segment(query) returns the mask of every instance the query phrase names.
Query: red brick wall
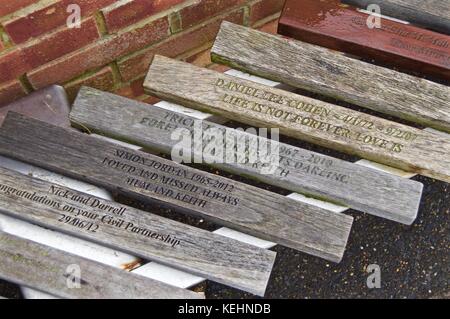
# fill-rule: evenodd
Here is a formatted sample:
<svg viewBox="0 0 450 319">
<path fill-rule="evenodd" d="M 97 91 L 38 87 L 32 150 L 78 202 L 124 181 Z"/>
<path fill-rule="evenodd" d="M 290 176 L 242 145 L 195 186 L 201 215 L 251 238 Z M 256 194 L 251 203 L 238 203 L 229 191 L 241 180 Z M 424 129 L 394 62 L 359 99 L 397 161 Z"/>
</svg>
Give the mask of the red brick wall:
<svg viewBox="0 0 450 319">
<path fill-rule="evenodd" d="M 142 87 L 143 78 L 155 53 L 180 59 L 203 66 L 223 70 L 223 67 L 212 64 L 209 57 L 209 50 L 217 33 L 221 20 L 227 20 L 272 32 L 276 32 L 276 22 L 285 0 L 85 0 L 0 0 L 0 106 L 49 84 L 60 84 L 66 88 L 72 99 L 81 85 L 87 85 L 145 101 L 154 102 L 154 99 L 144 94 Z M 69 15 L 66 8 L 71 4 L 78 4 L 81 10 L 81 28 L 67 28 L 66 21 Z"/>
</svg>

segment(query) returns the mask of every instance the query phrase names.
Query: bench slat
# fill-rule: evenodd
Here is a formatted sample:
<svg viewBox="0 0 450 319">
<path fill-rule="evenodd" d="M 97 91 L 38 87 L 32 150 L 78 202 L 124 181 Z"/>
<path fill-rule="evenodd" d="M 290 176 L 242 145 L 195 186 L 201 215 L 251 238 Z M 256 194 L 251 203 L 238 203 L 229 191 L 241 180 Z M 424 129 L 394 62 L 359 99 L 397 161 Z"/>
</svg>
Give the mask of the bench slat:
<svg viewBox="0 0 450 319">
<path fill-rule="evenodd" d="M 446 181 L 450 181 L 450 141 L 443 135 L 431 133 L 339 106 L 233 77 L 214 71 L 160 56 L 155 56 L 144 83 L 145 90 L 150 94 L 197 109 L 208 110 L 213 113 L 253 125 L 267 127 L 278 127 L 283 134 L 359 156 L 370 160 Z"/>
<path fill-rule="evenodd" d="M 183 212 L 201 215 L 219 224 L 308 253 L 337 262 L 342 258 L 352 224 L 353 218 L 343 214 L 337 214 L 308 205 L 304 205 L 280 195 L 199 170 L 190 168 L 159 157 L 130 149 L 73 130 L 58 127 L 10 112 L 4 122 L 0 134 L 0 154 L 24 161 L 128 195 L 141 199 L 145 199 L 177 209 Z"/>
<path fill-rule="evenodd" d="M 348 8 L 341 5 L 340 0 L 327 0 L 323 1 L 311 0 L 287 0 L 279 22 L 278 33 L 299 40 L 355 55 L 366 59 L 373 59 L 377 62 L 426 75 L 430 75 L 450 81 L 450 36 L 413 26 L 382 18 L 380 28 L 370 28 L 366 25 L 370 18 L 368 14 L 359 12 L 353 8 Z"/>
<path fill-rule="evenodd" d="M 347 57 L 339 53 L 317 46 L 295 40 L 287 39 L 227 22 L 223 22 L 211 52 L 214 62 L 226 64 L 238 69 L 287 84 L 292 86 L 338 99 L 380 112 L 439 129 L 450 132 L 450 87 L 392 70 Z M 178 83 L 177 79 L 173 77 L 173 82 Z"/>
<path fill-rule="evenodd" d="M 190 226 L 93 196 L 0 168 L 0 210 L 8 215 L 60 231 L 127 252 L 205 277 L 212 280 L 257 294 L 263 295 L 274 263 L 275 253 L 249 245 Z"/>
<path fill-rule="evenodd" d="M 450 34 L 450 0 L 342 0 L 343 3 L 359 6 L 365 9 L 371 4 L 376 4 L 380 6 L 381 12 L 384 15 L 390 16 L 427 27 L 443 33 Z"/>
<path fill-rule="evenodd" d="M 0 278 L 18 284 L 38 289 L 63 298 L 114 299 L 120 298 L 139 299 L 164 299 L 168 298 L 185 299 L 202 299 L 200 295 L 190 291 L 170 286 L 166 284 L 92 261 L 24 239 L 0 231 Z M 79 280 L 80 288 L 73 287 L 78 281 L 71 281 L 76 275 Z M 74 270 L 80 270 L 79 274 L 73 273 Z"/>
<path fill-rule="evenodd" d="M 386 174 L 351 163 L 285 144 L 280 144 L 280 155 L 283 159 L 274 174 L 261 174 L 260 170 L 251 164 L 229 163 L 215 163 L 211 165 L 239 174 L 243 174 L 273 185 L 279 186 L 295 192 L 301 192 L 347 205 L 361 211 L 408 224 L 412 223 L 416 217 L 421 197 L 422 185 L 417 182 Z M 83 87 L 79 92 L 71 110 L 70 117 L 74 125 L 81 125 L 93 132 L 129 141 L 141 146 L 169 154 L 178 141 L 171 138 L 174 131 L 181 128 L 188 129 L 192 132 L 195 118 L 190 116 L 174 112 L 94 89 Z M 238 140 L 249 138 L 249 134 L 206 121 L 202 121 L 204 130 L 215 128 L 230 135 L 239 136 Z M 265 144 L 269 140 L 261 139 Z"/>
</svg>

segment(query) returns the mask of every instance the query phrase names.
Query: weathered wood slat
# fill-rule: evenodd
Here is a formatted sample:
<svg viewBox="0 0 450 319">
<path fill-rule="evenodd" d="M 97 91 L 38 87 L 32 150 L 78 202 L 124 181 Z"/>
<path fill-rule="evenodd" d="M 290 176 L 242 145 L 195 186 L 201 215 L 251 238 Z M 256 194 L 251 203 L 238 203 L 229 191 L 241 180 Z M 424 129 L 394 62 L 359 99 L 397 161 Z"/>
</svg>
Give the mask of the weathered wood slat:
<svg viewBox="0 0 450 319">
<path fill-rule="evenodd" d="M 264 294 L 275 258 L 275 253 L 233 240 L 190 226 L 106 200 L 0 168 L 0 212 L 46 227 L 61 231 L 142 257 L 198 275 L 237 288 L 260 295 Z"/>
<path fill-rule="evenodd" d="M 280 165 L 274 174 L 261 174 L 260 169 L 252 164 L 234 163 L 212 163 L 213 166 L 255 178 L 264 182 L 286 188 L 295 192 L 301 192 L 340 203 L 365 212 L 411 225 L 416 216 L 420 202 L 422 187 L 420 183 L 383 173 L 358 165 L 285 144 L 280 144 Z M 129 141 L 141 146 L 170 154 L 173 147 L 179 142 L 170 138 L 176 129 L 184 128 L 193 131 L 195 118 L 156 107 L 95 89 L 82 87 L 73 105 L 70 117 L 74 124 L 82 125 L 91 131 Z M 238 137 L 238 140 L 249 139 L 250 134 L 206 121 L 201 121 L 204 132 L 212 128 L 219 129 L 225 135 Z M 206 133 L 203 137 L 205 145 L 209 142 Z M 261 138 L 261 144 L 270 142 Z M 196 148 L 196 154 L 201 155 Z"/>
<path fill-rule="evenodd" d="M 27 162 L 135 197 L 161 203 L 187 213 L 200 215 L 222 225 L 308 253 L 337 262 L 342 258 L 351 227 L 353 218 L 343 214 L 337 214 L 288 199 L 283 196 L 169 161 L 156 156 L 133 150 L 69 129 L 57 127 L 10 112 L 4 122 L 0 134 L 0 154 Z"/>
<path fill-rule="evenodd" d="M 418 24 L 440 32 L 450 34 L 450 0 L 342 0 L 343 3 L 359 6 L 365 9 L 371 4 L 376 4 L 380 6 L 381 14 L 401 19 L 409 22 Z"/>
<path fill-rule="evenodd" d="M 432 75 L 450 81 L 450 36 L 394 21 L 383 19 L 380 28 L 368 28 L 367 23 L 369 16 L 365 13 L 359 12 L 354 8 L 341 6 L 340 0 L 287 0 L 278 27 L 278 33 L 299 40 L 356 55 L 360 57 L 373 59 L 378 62 L 386 65 L 420 73 L 424 75 Z"/>
<path fill-rule="evenodd" d="M 166 283 L 170 285 L 186 289 L 194 286 L 204 281 L 204 278 L 154 262 L 149 262 L 140 267 L 142 260 L 138 257 L 129 255 L 116 249 L 112 249 L 57 231 L 53 231 L 0 213 L 0 229 L 15 236 L 27 239 L 95 261 L 122 269 L 132 270 L 140 275 Z M 91 184 L 85 183 L 47 170 L 5 157 L 0 156 L 0 166 L 16 172 L 34 177 L 104 199 L 113 200 L 110 193 Z M 223 227 L 213 231 L 213 233 L 246 243 L 260 248 L 269 249 L 276 244 Z M 49 295 L 21 286 L 22 293 L 26 299 L 37 299 L 48 298 Z M 70 114 L 66 114 L 67 120 Z"/>
<path fill-rule="evenodd" d="M 136 267 L 140 267 L 133 271 L 140 275 L 166 283 L 170 285 L 186 289 L 196 285 L 205 280 L 204 278 L 166 266 L 154 262 L 150 262 L 143 266 L 139 266 L 142 261 L 140 258 L 72 236 L 56 231 L 52 231 L 15 218 L 0 214 L 0 228 L 13 235 L 27 239 L 95 261 L 119 268 L 130 269 Z M 0 123 L 9 109 L 14 111 L 55 125 L 70 127 L 69 115 L 70 105 L 62 87 L 55 85 L 35 92 L 26 97 L 0 109 Z M 18 161 L 0 156 L 0 166 L 23 174 L 32 176 L 92 195 L 107 199 L 112 200 L 110 193 L 91 184 L 82 182 L 47 170 Z M 232 239 L 239 240 L 258 247 L 269 249 L 276 244 L 234 231 L 222 227 L 213 232 Z M 25 287 L 21 287 L 21 292 L 26 299 L 46 299 L 53 296 Z M 136 147 L 130 144 L 131 148 Z"/>
<path fill-rule="evenodd" d="M 108 266 L 103 265 L 74 255 L 5 233 L 0 230 L 0 278 L 18 284 L 34 288 L 64 298 L 111 299 L 164 299 L 168 298 L 187 299 L 201 299 L 202 297 L 194 292 L 170 286 L 163 283 Z M 77 282 L 75 278 L 79 279 L 79 289 L 75 286 Z M 74 273 L 73 270 L 79 270 L 79 273 Z"/>
<path fill-rule="evenodd" d="M 116 249 L 111 249 L 95 243 L 57 231 L 50 230 L 13 217 L 0 214 L 0 229 L 10 234 L 26 239 L 95 261 L 121 269 L 126 269 L 145 277 L 157 280 L 164 283 L 181 288 L 188 289 L 204 281 L 204 278 L 154 262 L 147 262 L 143 267 L 141 258 L 127 254 Z M 0 166 L 10 170 L 37 178 L 104 199 L 113 200 L 110 193 L 98 187 L 41 168 L 8 158 L 0 155 Z M 25 299 L 47 299 L 53 296 L 25 287 L 21 287 L 21 291 Z M 267 242 L 262 240 L 246 242 L 254 246 L 267 249 L 271 248 L 259 244 Z M 239 240 L 220 231 L 225 228 L 220 228 L 212 233 Z"/>
<path fill-rule="evenodd" d="M 140 275 L 166 283 L 170 285 L 182 288 L 189 288 L 198 284 L 205 280 L 204 278 L 163 265 L 151 261 L 144 266 L 138 267 L 142 261 L 139 257 L 129 255 L 115 249 L 111 249 L 85 240 L 56 231 L 52 231 L 15 218 L 0 214 L 0 228 L 11 234 L 24 238 L 95 261 L 119 268 L 131 269 L 135 267 Z M 69 115 L 70 105 L 62 87 L 56 85 L 34 92 L 28 96 L 0 109 L 0 123 L 8 109 L 58 126 L 70 127 Z M 105 190 L 88 183 L 77 180 L 31 165 L 12 159 L 0 156 L 0 166 L 21 173 L 77 190 L 84 193 L 100 197 L 104 199 L 112 200 L 111 194 Z M 276 244 L 223 227 L 212 232 L 220 235 L 247 243 L 257 247 L 269 249 Z M 21 292 L 26 299 L 48 299 L 50 295 L 25 287 L 21 287 Z M 140 149 L 140 147 L 127 144 L 129 148 Z M 193 115 L 191 108 L 189 113 Z"/>
<path fill-rule="evenodd" d="M 122 268 L 132 265 L 138 265 L 139 259 L 133 256 L 64 234 L 46 229 L 5 215 L 0 215 L 0 228 L 13 235 L 35 241 L 41 244 L 52 247 L 89 259 L 112 266 Z M 0 107 L 0 126 L 8 111 L 13 111 L 60 126 L 71 127 L 68 115 L 70 111 L 70 105 L 64 87 L 53 85 L 34 92 L 10 104 Z M 56 178 L 58 183 L 62 185 L 68 180 L 72 187 L 79 190 L 84 188 L 86 193 L 99 196 L 110 196 L 107 192 L 92 185 L 61 176 L 24 163 L 0 156 L 0 166 L 16 171 L 50 181 Z M 40 299 L 57 298 L 46 293 L 26 287 L 20 287 L 24 299 Z"/>
<path fill-rule="evenodd" d="M 213 60 L 254 74 L 338 99 L 364 107 L 405 119 L 450 132 L 450 87 L 350 58 L 324 48 L 299 41 L 287 39 L 223 21 L 221 28 L 211 52 Z"/>
<path fill-rule="evenodd" d="M 257 126 L 279 127 L 281 133 L 349 153 L 381 163 L 446 181 L 450 181 L 450 141 L 443 136 L 420 130 L 349 109 L 233 77 L 214 71 L 160 56 L 155 56 L 144 84 L 148 93 L 198 109 L 205 110 Z"/>
</svg>

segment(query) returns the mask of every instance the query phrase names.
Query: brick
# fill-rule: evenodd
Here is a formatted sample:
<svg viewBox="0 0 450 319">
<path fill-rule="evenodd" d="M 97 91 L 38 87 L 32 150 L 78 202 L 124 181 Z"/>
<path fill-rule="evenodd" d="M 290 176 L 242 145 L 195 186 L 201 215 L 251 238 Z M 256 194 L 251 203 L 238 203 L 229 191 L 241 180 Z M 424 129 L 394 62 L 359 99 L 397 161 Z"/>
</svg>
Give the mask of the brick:
<svg viewBox="0 0 450 319">
<path fill-rule="evenodd" d="M 0 84 L 17 78 L 21 75 L 25 73 L 28 69 L 26 59 L 24 55 L 22 50 L 18 49 L 9 50 L 0 55 Z"/>
<path fill-rule="evenodd" d="M 107 28 L 110 33 L 116 32 L 121 29 L 153 15 L 170 8 L 185 1 L 186 0 L 166 0 L 162 1 L 148 0 L 121 0 L 103 9 L 102 10 L 106 22 Z"/>
<path fill-rule="evenodd" d="M 110 91 L 114 88 L 115 82 L 112 67 L 108 66 L 93 74 L 70 82 L 64 85 L 68 97 L 70 101 L 74 100 L 81 86 L 87 86 L 99 89 L 105 91 Z"/>
<path fill-rule="evenodd" d="M 23 43 L 34 37 L 37 37 L 66 24 L 67 18 L 71 15 L 67 11 L 68 5 L 75 3 L 80 6 L 82 16 L 87 17 L 91 15 L 97 10 L 114 2 L 114 0 L 80 0 L 76 1 L 72 0 L 60 0 L 53 3 L 40 5 L 32 11 L 14 16 L 9 20 L 3 23 L 4 28 L 13 42 L 17 44 Z"/>
<path fill-rule="evenodd" d="M 64 28 L 46 36 L 41 39 L 37 39 L 26 44 L 13 49 L 5 54 L 0 55 L 0 82 L 2 82 L 16 78 L 21 75 L 44 64 L 87 45 L 98 39 L 99 35 L 94 18 L 89 18 L 81 23 L 81 29 L 74 29 Z"/>
<path fill-rule="evenodd" d="M 214 40 L 220 27 L 221 22 L 225 20 L 239 24 L 243 24 L 243 9 L 240 9 L 224 16 L 221 16 L 209 23 L 200 25 L 194 29 L 187 30 L 180 33 L 157 45 L 150 48 L 144 52 L 136 54 L 118 61 L 119 70 L 124 80 L 129 81 L 138 77 L 145 75 L 153 58 L 154 54 L 158 54 L 170 57 L 176 57 L 186 52 L 202 46 Z"/>
<path fill-rule="evenodd" d="M 219 14 L 224 11 L 243 4 L 247 2 L 243 0 L 199 0 L 196 4 L 186 7 L 178 11 L 181 17 L 181 21 L 182 29 L 186 29 L 204 20 Z"/>
<path fill-rule="evenodd" d="M 0 86 L 0 107 L 5 105 L 17 99 L 26 95 L 26 93 L 21 84 L 18 80 L 13 80 L 1 85 Z"/>
<path fill-rule="evenodd" d="M 168 37 L 169 33 L 169 26 L 167 17 L 163 17 L 132 30 L 128 30 L 105 38 L 84 48 L 42 66 L 28 74 L 29 79 L 34 88 L 41 88 L 50 84 L 66 82 L 78 75 L 82 74 L 86 70 L 91 70 L 105 65 L 113 61 L 122 56 L 141 49 L 156 42 Z"/>
<path fill-rule="evenodd" d="M 192 55 L 184 59 L 186 62 L 202 67 L 206 67 L 212 64 L 211 57 L 211 48 L 208 48 L 208 49 Z"/>
<path fill-rule="evenodd" d="M 73 29 L 65 27 L 62 29 L 42 38 L 36 42 L 32 42 L 23 47 L 29 66 L 35 68 L 45 63 L 49 62 L 66 54 L 74 51 L 96 41 L 100 36 L 95 20 L 95 18 L 91 17 L 81 23 L 81 27 L 78 29 Z"/>
<path fill-rule="evenodd" d="M 127 84 L 119 89 L 115 91 L 115 93 L 124 97 L 135 99 L 145 94 L 143 86 L 144 78 L 143 76 L 142 78 L 138 79 Z"/>
<path fill-rule="evenodd" d="M 0 17 L 2 17 L 17 11 L 37 1 L 35 0 L 3 0 L 1 1 L 0 10 Z"/>
<path fill-rule="evenodd" d="M 215 71 L 223 73 L 231 69 L 231 68 L 225 65 L 219 64 L 215 64 L 215 63 L 211 65 L 208 68 Z"/>
<path fill-rule="evenodd" d="M 264 32 L 273 34 L 277 34 L 279 19 L 276 19 L 274 20 L 264 24 L 263 25 L 258 27 L 257 29 Z"/>
<path fill-rule="evenodd" d="M 145 103 L 150 104 L 149 106 L 150 108 L 152 104 L 153 105 L 161 101 L 162 100 L 158 98 L 153 96 L 147 96 L 144 98 L 139 100 Z"/>
<path fill-rule="evenodd" d="M 251 3 L 250 8 L 250 25 L 253 25 L 260 20 L 277 13 L 281 12 L 283 8 L 285 0 L 259 0 Z"/>
</svg>

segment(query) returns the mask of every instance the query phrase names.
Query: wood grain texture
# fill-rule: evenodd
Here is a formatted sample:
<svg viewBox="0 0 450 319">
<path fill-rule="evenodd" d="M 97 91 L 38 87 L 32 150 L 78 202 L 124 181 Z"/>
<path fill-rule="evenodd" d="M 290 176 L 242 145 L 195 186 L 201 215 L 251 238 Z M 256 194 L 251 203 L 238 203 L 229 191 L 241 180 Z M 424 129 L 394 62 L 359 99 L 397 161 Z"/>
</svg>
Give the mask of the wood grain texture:
<svg viewBox="0 0 450 319">
<path fill-rule="evenodd" d="M 251 73 L 313 92 L 318 93 L 394 116 L 450 132 L 450 87 L 350 58 L 324 48 L 299 41 L 287 39 L 227 22 L 223 22 L 211 53 L 214 61 Z"/>
<path fill-rule="evenodd" d="M 409 22 L 418 24 L 443 33 L 450 34 L 450 0 L 342 0 L 343 3 L 355 5 L 365 9 L 371 4 L 376 4 L 380 6 L 381 10 L 381 14 L 401 19 Z"/>
<path fill-rule="evenodd" d="M 370 160 L 446 181 L 450 181 L 450 141 L 443 136 L 431 133 L 338 106 L 230 76 L 182 62 L 156 55 L 143 85 L 148 93 L 194 108 L 207 111 L 253 125 L 267 127 L 278 127 L 283 134 L 356 155 Z"/>
<path fill-rule="evenodd" d="M 36 289 L 62 298 L 81 299 L 203 299 L 200 295 L 191 291 L 178 288 L 144 277 L 111 267 L 24 239 L 0 231 L 0 278 L 14 283 Z M 71 281 L 74 277 L 73 266 L 78 266 L 80 271 L 79 278 L 80 288 L 72 288 L 67 283 L 75 284 Z"/>
<path fill-rule="evenodd" d="M 297 192 L 329 200 L 365 212 L 407 224 L 411 224 L 417 215 L 423 184 L 405 179 L 317 153 L 285 144 L 279 144 L 280 158 L 278 169 L 272 174 L 263 174 L 260 169 L 252 164 L 215 162 L 210 165 L 259 180 Z M 170 137 L 179 128 L 187 129 L 192 136 L 196 122 L 203 127 L 203 150 L 209 142 L 208 130 L 217 129 L 225 135 L 235 137 L 239 140 L 249 140 L 250 134 L 206 121 L 201 122 L 192 117 L 163 109 L 116 95 L 83 86 L 73 105 L 70 117 L 74 124 L 80 124 L 94 132 L 127 141 L 137 145 L 170 154 L 178 142 Z M 260 142 L 268 145 L 269 141 L 261 137 Z M 227 149 L 228 153 L 236 154 L 234 149 Z M 197 148 L 192 148 L 200 155 Z"/>
<path fill-rule="evenodd" d="M 337 214 L 292 200 L 280 195 L 212 174 L 184 166 L 156 156 L 137 151 L 72 130 L 58 127 L 10 112 L 4 122 L 0 134 L 0 154 L 7 156 L 61 173 L 123 194 L 169 206 L 183 212 L 199 215 L 214 222 L 282 245 L 337 262 L 342 258 L 351 227 L 353 218 L 343 214 Z"/>
<path fill-rule="evenodd" d="M 368 28 L 367 23 L 369 17 L 366 13 L 358 12 L 355 8 L 343 6 L 339 0 L 287 0 L 278 26 L 278 33 L 292 38 L 358 56 L 366 59 L 370 59 L 387 66 L 394 67 L 425 75 L 431 75 L 435 77 L 450 81 L 450 36 L 414 26 L 386 19 L 382 20 L 381 28 Z"/>
<path fill-rule="evenodd" d="M 156 262 L 201 276 L 214 281 L 263 296 L 268 282 L 276 253 L 246 244 L 162 217 L 135 209 L 34 178 L 0 168 L 0 211 L 11 216 L 76 236 Z"/>
</svg>

